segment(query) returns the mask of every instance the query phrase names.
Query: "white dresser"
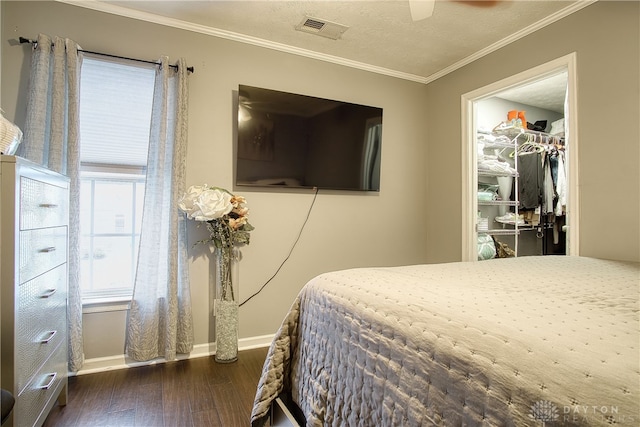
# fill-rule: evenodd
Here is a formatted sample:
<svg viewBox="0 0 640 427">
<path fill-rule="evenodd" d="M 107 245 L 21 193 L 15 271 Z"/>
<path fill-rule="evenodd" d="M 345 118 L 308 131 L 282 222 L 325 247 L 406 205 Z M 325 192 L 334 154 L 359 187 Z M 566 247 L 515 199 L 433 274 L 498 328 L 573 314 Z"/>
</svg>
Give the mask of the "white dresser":
<svg viewBox="0 0 640 427">
<path fill-rule="evenodd" d="M 16 400 L 11 417 L 4 426 L 40 426 L 55 403 L 67 404 L 67 347 L 68 219 L 69 182 L 67 178 L 16 156 L 0 156 L 0 261 L 1 381 L 2 387 L 12 392 Z"/>
</svg>

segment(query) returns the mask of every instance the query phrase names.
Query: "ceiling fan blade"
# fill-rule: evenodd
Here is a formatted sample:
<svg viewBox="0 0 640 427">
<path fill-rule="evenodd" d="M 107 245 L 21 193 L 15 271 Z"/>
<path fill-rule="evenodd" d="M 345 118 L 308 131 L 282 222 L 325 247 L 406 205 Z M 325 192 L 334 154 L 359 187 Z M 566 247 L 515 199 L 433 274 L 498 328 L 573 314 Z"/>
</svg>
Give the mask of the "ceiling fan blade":
<svg viewBox="0 0 640 427">
<path fill-rule="evenodd" d="M 417 21 L 425 19 L 430 17 L 433 13 L 434 8 L 435 4 L 435 0 L 409 0 L 409 3 L 411 14 L 413 21 Z"/>
<path fill-rule="evenodd" d="M 456 0 L 456 2 L 465 4 L 470 6 L 481 7 L 492 7 L 497 5 L 500 1 L 498 0 Z"/>
</svg>

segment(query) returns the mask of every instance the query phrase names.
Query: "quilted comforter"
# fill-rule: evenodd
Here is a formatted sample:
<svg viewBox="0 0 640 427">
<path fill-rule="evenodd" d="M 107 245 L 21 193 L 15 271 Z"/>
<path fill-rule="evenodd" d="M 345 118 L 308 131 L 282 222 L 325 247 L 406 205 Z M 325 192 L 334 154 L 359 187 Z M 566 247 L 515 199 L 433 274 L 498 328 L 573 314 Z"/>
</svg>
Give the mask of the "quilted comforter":
<svg viewBox="0 0 640 427">
<path fill-rule="evenodd" d="M 307 426 L 530 426 L 538 425 L 569 426 L 640 425 L 640 375 L 639 322 L 640 264 L 579 257 L 545 256 L 471 262 L 383 268 L 361 268 L 322 274 L 306 284 L 298 295 L 270 347 L 257 390 L 251 420 L 254 427 L 266 423 L 271 403 L 281 393 L 288 393 L 304 415 Z"/>
</svg>

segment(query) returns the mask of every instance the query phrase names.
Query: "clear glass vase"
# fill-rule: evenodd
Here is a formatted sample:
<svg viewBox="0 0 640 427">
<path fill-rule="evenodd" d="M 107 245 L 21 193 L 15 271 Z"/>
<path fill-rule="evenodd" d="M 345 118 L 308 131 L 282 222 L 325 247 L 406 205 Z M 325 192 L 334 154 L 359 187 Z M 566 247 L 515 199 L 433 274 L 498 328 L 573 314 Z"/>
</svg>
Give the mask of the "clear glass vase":
<svg viewBox="0 0 640 427">
<path fill-rule="evenodd" d="M 216 249 L 216 273 L 215 277 L 216 281 L 216 292 L 214 309 L 215 317 L 215 327 L 216 349 L 215 358 L 216 362 L 227 363 L 236 361 L 238 352 L 238 298 L 239 250 L 233 246 L 232 248 Z"/>
</svg>

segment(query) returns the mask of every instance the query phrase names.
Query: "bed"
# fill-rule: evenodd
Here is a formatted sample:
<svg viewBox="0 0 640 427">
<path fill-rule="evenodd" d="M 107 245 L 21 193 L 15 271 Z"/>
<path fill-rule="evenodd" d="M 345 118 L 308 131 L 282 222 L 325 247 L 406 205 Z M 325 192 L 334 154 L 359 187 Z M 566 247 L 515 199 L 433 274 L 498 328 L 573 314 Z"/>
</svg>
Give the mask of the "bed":
<svg viewBox="0 0 640 427">
<path fill-rule="evenodd" d="M 512 426 L 545 425 L 562 426 L 639 425 L 640 390 L 639 310 L 640 264 L 581 257 L 547 256 L 382 268 L 360 268 L 322 274 L 308 282 L 297 296 L 270 346 L 257 389 L 251 417 L 252 427 L 266 425 L 275 402 L 288 401 L 301 426 Z"/>
</svg>

